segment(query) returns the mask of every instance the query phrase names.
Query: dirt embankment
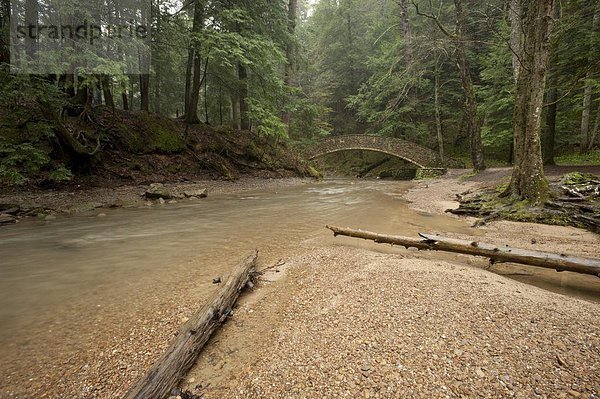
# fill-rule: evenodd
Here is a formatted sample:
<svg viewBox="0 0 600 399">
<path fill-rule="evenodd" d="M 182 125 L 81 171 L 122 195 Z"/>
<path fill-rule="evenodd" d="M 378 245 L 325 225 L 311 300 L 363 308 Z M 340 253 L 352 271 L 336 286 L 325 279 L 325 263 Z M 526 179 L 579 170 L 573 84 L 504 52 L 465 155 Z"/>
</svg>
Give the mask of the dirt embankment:
<svg viewBox="0 0 600 399">
<path fill-rule="evenodd" d="M 186 191 L 206 188 L 215 193 L 243 188 L 261 188 L 260 180 L 318 177 L 318 173 L 296 154 L 288 145 L 249 131 L 238 131 L 225 127 L 213 127 L 206 125 L 187 125 L 180 121 L 141 112 L 113 111 L 100 107 L 90 115 L 89 122 L 77 117 L 65 117 L 64 127 L 80 145 L 90 150 L 96 146 L 97 151 L 93 156 L 73 155 L 57 137 L 39 143 L 34 140 L 34 131 L 27 126 L 13 129 L 4 129 L 0 134 L 1 142 L 18 149 L 25 144 L 48 164 L 34 166 L 10 162 L 10 175 L 5 175 L 7 166 L 0 162 L 0 219 L 0 224 L 14 222 L 15 217 L 33 216 L 53 218 L 55 213 L 77 213 L 105 207 L 143 206 L 145 202 L 140 196 L 151 183 L 165 183 L 170 190 L 179 195 Z M 65 173 L 70 174 L 70 180 L 57 181 L 53 170 L 59 164 Z M 5 176 L 19 176 L 20 185 L 10 184 Z M 30 118 L 42 117 L 34 112 Z M 50 125 L 49 130 L 58 129 L 58 126 Z M 229 184 L 241 179 L 241 184 Z"/>
<path fill-rule="evenodd" d="M 600 321 L 598 317 L 600 304 L 558 294 L 510 279 L 500 274 L 515 274 L 512 264 L 494 273 L 485 270 L 485 263 L 474 258 L 407 251 L 402 256 L 371 252 L 362 249 L 316 245 L 305 253 L 287 260 L 285 277 L 273 272 L 266 279 L 278 278 L 243 298 L 232 320 L 213 338 L 182 386 L 191 392 L 209 398 L 279 398 L 284 397 L 405 398 L 597 398 L 600 393 Z M 574 228 L 507 222 L 493 222 L 482 230 L 483 240 L 502 242 L 517 246 L 597 257 L 600 239 L 597 235 Z M 488 174 L 469 181 L 459 178 L 465 171 L 455 171 L 442 179 L 420 182 L 406 196 L 415 209 L 438 214 L 458 204 L 452 200 L 455 194 L 507 176 L 507 170 L 491 170 Z M 586 280 L 599 300 L 599 281 Z"/>
</svg>

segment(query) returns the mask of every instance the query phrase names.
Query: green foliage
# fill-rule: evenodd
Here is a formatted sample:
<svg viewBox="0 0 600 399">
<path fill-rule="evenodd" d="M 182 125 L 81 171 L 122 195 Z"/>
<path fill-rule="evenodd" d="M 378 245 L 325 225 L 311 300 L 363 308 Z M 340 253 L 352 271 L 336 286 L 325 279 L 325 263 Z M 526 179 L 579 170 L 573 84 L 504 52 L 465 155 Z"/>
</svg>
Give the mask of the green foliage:
<svg viewBox="0 0 600 399">
<path fill-rule="evenodd" d="M 46 153 L 35 147 L 30 143 L 22 143 L 16 144 L 8 142 L 0 135 L 0 182 L 10 185 L 19 185 L 25 183 L 29 177 L 39 173 L 41 169 L 50 163 L 50 159 Z"/>
<path fill-rule="evenodd" d="M 574 153 L 561 155 L 556 157 L 555 160 L 557 165 L 562 165 L 585 166 L 600 165 L 600 150 L 596 150 L 589 153 L 585 154 Z"/>
</svg>

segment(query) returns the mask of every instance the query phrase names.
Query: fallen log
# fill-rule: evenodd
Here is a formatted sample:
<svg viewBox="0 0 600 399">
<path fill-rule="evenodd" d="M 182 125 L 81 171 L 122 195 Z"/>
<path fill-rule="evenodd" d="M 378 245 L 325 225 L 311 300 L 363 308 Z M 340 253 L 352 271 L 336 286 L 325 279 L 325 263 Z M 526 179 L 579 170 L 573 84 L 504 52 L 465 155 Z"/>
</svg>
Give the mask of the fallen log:
<svg viewBox="0 0 600 399">
<path fill-rule="evenodd" d="M 339 235 L 375 241 L 377 243 L 383 243 L 403 246 L 407 248 L 416 248 L 420 250 L 428 250 L 458 253 L 489 258 L 491 263 L 501 263 L 508 262 L 553 269 L 560 272 L 567 271 L 592 275 L 600 277 L 600 259 L 577 257 L 564 254 L 560 254 L 515 248 L 506 246 L 502 247 L 478 242 L 454 239 L 428 234 L 420 234 L 421 239 L 398 236 L 386 235 L 366 231 L 330 226 L 326 227 L 333 231 L 335 236 Z"/>
<path fill-rule="evenodd" d="M 258 254 L 256 250 L 252 255 L 247 257 L 237 265 L 226 282 L 206 305 L 197 311 L 181 328 L 177 336 L 171 343 L 165 352 L 145 375 L 132 386 L 124 398 L 129 399 L 162 399 L 168 397 L 172 389 L 176 388 L 181 380 L 193 365 L 201 350 L 212 334 L 225 319 L 231 314 L 233 306 L 243 288 L 249 281 L 252 273 L 255 269 Z"/>
</svg>

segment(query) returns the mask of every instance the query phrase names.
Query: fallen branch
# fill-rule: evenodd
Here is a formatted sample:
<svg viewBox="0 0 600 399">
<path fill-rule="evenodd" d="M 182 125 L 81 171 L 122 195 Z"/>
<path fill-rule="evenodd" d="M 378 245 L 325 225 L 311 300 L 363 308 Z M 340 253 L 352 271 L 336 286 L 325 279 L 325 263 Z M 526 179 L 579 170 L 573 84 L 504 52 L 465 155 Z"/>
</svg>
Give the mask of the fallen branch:
<svg viewBox="0 0 600 399">
<path fill-rule="evenodd" d="M 576 257 L 568 255 L 522 249 L 517 248 L 503 247 L 472 241 L 461 240 L 420 233 L 421 239 L 411 238 L 399 236 L 385 235 L 366 231 L 328 226 L 326 227 L 333 231 L 335 236 L 341 235 L 395 245 L 400 245 L 408 248 L 412 247 L 422 250 L 431 250 L 465 254 L 489 258 L 491 263 L 510 262 L 552 269 L 559 271 L 568 271 L 600 277 L 600 259 Z"/>
<path fill-rule="evenodd" d="M 231 314 L 233 306 L 241 291 L 249 281 L 252 272 L 256 266 L 258 254 L 257 251 L 243 260 L 232 272 L 227 281 L 207 304 L 196 312 L 182 327 L 178 334 L 161 357 L 143 377 L 126 394 L 125 399 L 162 399 L 168 397 L 172 389 L 176 388 L 181 380 L 193 365 L 201 350 L 212 334 L 225 319 Z"/>
</svg>

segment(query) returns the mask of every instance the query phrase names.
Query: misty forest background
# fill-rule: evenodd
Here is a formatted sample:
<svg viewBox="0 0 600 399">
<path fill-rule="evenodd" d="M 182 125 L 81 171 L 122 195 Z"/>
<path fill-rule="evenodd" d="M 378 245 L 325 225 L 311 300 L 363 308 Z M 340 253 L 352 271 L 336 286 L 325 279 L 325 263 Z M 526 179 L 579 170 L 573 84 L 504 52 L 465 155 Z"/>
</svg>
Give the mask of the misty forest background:
<svg viewBox="0 0 600 399">
<path fill-rule="evenodd" d="M 9 74 L 9 40 L 10 0 L 2 0 L 0 15 L 2 26 L 0 86 L 0 180 L 12 183 L 23 182 L 40 170 L 47 170 L 55 180 L 71 179 L 73 164 L 56 157 L 57 146 L 75 155 L 88 154 L 105 148 L 104 140 L 73 136 L 64 126 L 64 110 L 79 109 L 78 116 L 91 114 L 97 108 L 134 115 L 150 114 L 182 121 L 188 126 L 207 125 L 250 131 L 272 143 L 303 144 L 330 134 L 375 134 L 403 138 L 437 150 L 442 157 L 460 158 L 469 166 L 474 166 L 471 152 L 473 131 L 480 131 L 487 166 L 510 164 L 513 158 L 513 115 L 520 61 L 518 48 L 526 24 L 520 17 L 521 0 L 456 0 L 450 3 L 437 0 L 320 0 L 311 4 L 306 0 L 230 0 L 152 1 L 151 74 L 136 76 L 124 74 L 126 60 L 107 59 L 92 73 L 74 72 L 65 76 L 34 76 Z M 600 117 L 600 3 L 592 0 L 554 1 L 542 120 L 543 162 L 600 163 L 598 144 Z M 50 1 L 26 0 L 24 12 L 42 21 Z M 158 149 L 176 152 L 182 148 L 166 139 L 166 144 Z"/>
</svg>

